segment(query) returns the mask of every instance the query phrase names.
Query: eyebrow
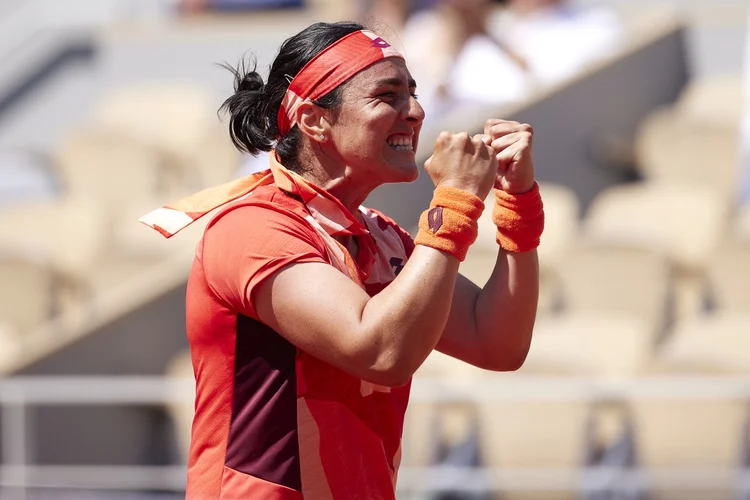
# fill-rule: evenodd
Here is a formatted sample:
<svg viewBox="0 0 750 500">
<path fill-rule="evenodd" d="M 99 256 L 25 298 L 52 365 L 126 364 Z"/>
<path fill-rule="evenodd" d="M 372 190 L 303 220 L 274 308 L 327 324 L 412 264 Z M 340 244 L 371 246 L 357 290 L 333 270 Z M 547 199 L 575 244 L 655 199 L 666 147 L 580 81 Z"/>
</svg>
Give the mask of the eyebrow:
<svg viewBox="0 0 750 500">
<path fill-rule="evenodd" d="M 397 86 L 402 85 L 403 81 L 400 77 L 393 77 L 391 78 L 387 78 L 377 81 L 375 85 L 386 85 Z M 417 87 L 416 81 L 412 78 L 409 78 L 408 83 L 409 88 Z"/>
</svg>

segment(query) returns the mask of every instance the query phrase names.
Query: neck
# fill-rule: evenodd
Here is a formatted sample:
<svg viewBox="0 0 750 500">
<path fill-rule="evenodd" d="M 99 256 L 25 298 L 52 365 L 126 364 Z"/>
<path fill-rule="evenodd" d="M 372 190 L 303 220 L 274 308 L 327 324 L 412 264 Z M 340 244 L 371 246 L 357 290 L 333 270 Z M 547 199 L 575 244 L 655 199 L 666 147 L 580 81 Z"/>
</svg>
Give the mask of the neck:
<svg viewBox="0 0 750 500">
<path fill-rule="evenodd" d="M 334 197 L 351 213 L 356 215 L 358 210 L 372 190 L 376 188 L 379 184 L 360 180 L 349 166 L 340 164 L 330 157 L 324 155 L 318 150 L 307 156 L 309 159 L 306 166 L 309 170 L 302 175 L 306 180 L 325 190 Z"/>
<path fill-rule="evenodd" d="M 316 169 L 306 173 L 302 176 L 308 181 L 325 190 L 339 201 L 350 213 L 355 214 L 358 212 L 358 207 L 363 204 L 365 200 L 374 187 L 369 187 L 361 185 L 354 180 L 348 167 L 344 167 L 334 175 L 329 175 L 329 172 L 323 171 Z"/>
</svg>

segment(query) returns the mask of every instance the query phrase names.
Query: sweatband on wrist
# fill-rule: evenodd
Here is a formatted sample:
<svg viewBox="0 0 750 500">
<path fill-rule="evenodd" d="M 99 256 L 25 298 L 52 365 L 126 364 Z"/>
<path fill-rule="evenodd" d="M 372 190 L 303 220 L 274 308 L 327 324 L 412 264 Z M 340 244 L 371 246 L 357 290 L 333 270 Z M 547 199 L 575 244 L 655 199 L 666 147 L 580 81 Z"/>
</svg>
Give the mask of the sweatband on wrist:
<svg viewBox="0 0 750 500">
<path fill-rule="evenodd" d="M 419 222 L 419 231 L 415 240 L 416 244 L 431 247 L 448 253 L 456 257 L 460 261 L 464 260 L 470 246 L 475 240 L 477 236 L 477 222 L 484 209 L 484 203 L 479 197 L 460 189 L 449 187 L 439 187 L 435 189 L 430 208 L 423 213 Z"/>
<path fill-rule="evenodd" d="M 493 211 L 493 221 L 497 227 L 496 239 L 499 245 L 508 252 L 524 252 L 534 250 L 539 246 L 540 238 L 544 228 L 544 217 L 543 204 L 537 182 L 530 191 L 520 194 L 510 194 L 498 189 L 495 190 L 495 205 Z"/>
</svg>

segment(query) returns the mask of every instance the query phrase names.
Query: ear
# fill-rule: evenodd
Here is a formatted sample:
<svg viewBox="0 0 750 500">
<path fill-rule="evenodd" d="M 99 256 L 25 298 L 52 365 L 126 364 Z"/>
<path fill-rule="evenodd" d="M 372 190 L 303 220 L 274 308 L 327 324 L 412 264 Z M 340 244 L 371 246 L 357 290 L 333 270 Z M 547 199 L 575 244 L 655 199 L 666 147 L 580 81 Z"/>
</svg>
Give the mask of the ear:
<svg viewBox="0 0 750 500">
<path fill-rule="evenodd" d="M 326 110 L 308 101 L 300 103 L 296 111 L 296 117 L 297 125 L 301 133 L 306 136 L 312 141 L 321 142 L 327 141 L 330 136 L 330 125 L 326 117 Z"/>
</svg>

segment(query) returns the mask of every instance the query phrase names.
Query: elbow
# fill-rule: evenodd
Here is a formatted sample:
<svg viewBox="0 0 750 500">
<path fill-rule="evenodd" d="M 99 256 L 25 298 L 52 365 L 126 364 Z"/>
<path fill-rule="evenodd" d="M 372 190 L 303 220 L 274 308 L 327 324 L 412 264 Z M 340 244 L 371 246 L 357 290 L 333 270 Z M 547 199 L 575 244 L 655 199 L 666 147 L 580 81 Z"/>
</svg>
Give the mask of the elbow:
<svg viewBox="0 0 750 500">
<path fill-rule="evenodd" d="M 411 380 L 413 373 L 404 370 L 402 371 L 393 370 L 389 371 L 381 371 L 374 375 L 370 381 L 371 382 L 381 386 L 393 388 L 404 386 Z"/>
<path fill-rule="evenodd" d="M 369 382 L 386 387 L 400 387 L 405 385 L 410 382 L 419 365 L 418 363 L 412 363 L 406 356 L 402 355 L 391 354 L 381 356 L 372 367 L 368 376 Z"/>
<path fill-rule="evenodd" d="M 529 335 L 520 335 L 515 338 L 524 340 L 519 340 L 510 345 L 506 343 L 494 349 L 483 349 L 484 357 L 481 368 L 492 371 L 499 372 L 514 372 L 520 370 L 523 366 L 527 358 L 531 344 L 531 335 L 529 331 Z"/>
<path fill-rule="evenodd" d="M 529 350 L 527 347 L 526 349 L 521 351 L 510 357 L 505 363 L 501 365 L 497 371 L 510 372 L 514 372 L 520 370 L 523 366 L 526 360 Z"/>
</svg>

